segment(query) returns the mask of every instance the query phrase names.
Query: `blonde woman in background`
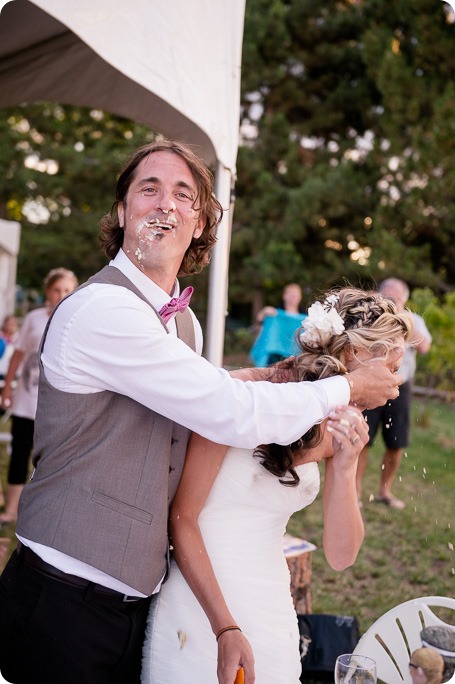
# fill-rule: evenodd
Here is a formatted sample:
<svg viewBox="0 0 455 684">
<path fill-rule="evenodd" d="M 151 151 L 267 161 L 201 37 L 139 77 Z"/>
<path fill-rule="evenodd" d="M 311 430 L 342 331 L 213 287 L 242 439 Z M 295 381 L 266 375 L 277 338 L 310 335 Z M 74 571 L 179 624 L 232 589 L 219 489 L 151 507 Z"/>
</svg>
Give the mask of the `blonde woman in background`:
<svg viewBox="0 0 455 684">
<path fill-rule="evenodd" d="M 44 279 L 45 306 L 31 311 L 25 317 L 5 376 L 1 399 L 1 407 L 11 412 L 12 416 L 11 420 L 12 448 L 9 465 L 4 513 L 0 514 L 0 526 L 16 523 L 19 499 L 28 474 L 29 462 L 33 444 L 34 424 L 38 395 L 39 360 L 38 355 L 39 345 L 48 319 L 54 307 L 68 294 L 74 290 L 78 283 L 74 273 L 64 268 L 57 268 L 50 271 Z M 17 384 L 13 392 L 12 386 L 19 372 Z"/>
</svg>

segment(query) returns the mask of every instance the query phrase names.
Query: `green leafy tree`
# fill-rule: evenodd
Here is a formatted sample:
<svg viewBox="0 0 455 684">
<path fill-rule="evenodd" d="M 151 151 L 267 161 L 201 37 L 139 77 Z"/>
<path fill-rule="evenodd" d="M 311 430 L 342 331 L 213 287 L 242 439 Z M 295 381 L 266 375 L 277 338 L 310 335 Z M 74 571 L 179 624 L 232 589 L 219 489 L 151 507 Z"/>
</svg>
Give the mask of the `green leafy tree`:
<svg viewBox="0 0 455 684">
<path fill-rule="evenodd" d="M 365 64 L 380 93 L 383 112 L 379 118 L 375 154 L 382 167 L 382 195 L 376 209 L 372 242 L 375 246 L 376 264 L 387 257 L 381 250 L 382 232 L 392 230 L 398 256 L 398 264 L 407 264 L 407 279 L 416 284 L 427 284 L 437 291 L 444 291 L 455 284 L 455 171 L 453 167 L 455 96 L 453 81 L 455 74 L 455 56 L 453 45 L 455 27 L 453 14 L 445 4 L 422 0 L 412 3 L 399 0 L 385 11 L 382 3 L 375 1 L 364 3 L 368 28 L 364 34 Z M 385 140 L 389 146 L 385 156 L 380 149 Z"/>
<path fill-rule="evenodd" d="M 428 387 L 451 391 L 455 391 L 455 292 L 446 293 L 440 302 L 429 288 L 417 288 L 413 293 L 409 305 L 411 309 L 423 316 L 432 336 L 432 344 L 428 353 L 417 357 L 417 365 L 416 380 L 418 384 Z"/>
<path fill-rule="evenodd" d="M 133 149 L 153 138 L 153 134 L 146 128 L 125 119 L 97 110 L 46 103 L 40 103 L 4 110 L 0 119 L 0 174 L 3 180 L 0 190 L 0 202 L 3 217 L 22 222 L 21 245 L 18 262 L 18 282 L 25 287 L 41 288 L 43 276 L 53 267 L 64 266 L 73 270 L 82 282 L 107 261 L 98 246 L 98 221 L 102 214 L 109 210 L 114 199 L 115 179 L 124 160 Z"/>
<path fill-rule="evenodd" d="M 401 276 L 413 286 L 428 285 L 441 293 L 455 283 L 453 220 L 454 201 L 451 153 L 453 146 L 453 77 L 455 73 L 454 29 L 448 7 L 430 0 L 386 2 L 379 0 L 247 0 L 243 60 L 242 95 L 242 132 L 244 137 L 238 160 L 238 176 L 231 263 L 231 300 L 253 302 L 253 309 L 276 297 L 285 283 L 296 279 L 309 294 L 345 280 L 367 287 L 389 275 Z"/>
</svg>

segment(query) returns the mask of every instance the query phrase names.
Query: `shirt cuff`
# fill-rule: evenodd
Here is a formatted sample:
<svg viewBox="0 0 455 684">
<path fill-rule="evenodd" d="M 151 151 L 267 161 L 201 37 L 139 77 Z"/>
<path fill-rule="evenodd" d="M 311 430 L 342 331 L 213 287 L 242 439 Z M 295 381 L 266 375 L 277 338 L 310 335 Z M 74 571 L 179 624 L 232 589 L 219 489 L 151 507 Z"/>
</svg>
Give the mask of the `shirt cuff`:
<svg viewBox="0 0 455 684">
<path fill-rule="evenodd" d="M 341 375 L 336 375 L 325 379 L 317 381 L 318 385 L 320 382 L 326 394 L 329 410 L 339 405 L 347 405 L 350 401 L 350 387 L 347 378 Z"/>
</svg>

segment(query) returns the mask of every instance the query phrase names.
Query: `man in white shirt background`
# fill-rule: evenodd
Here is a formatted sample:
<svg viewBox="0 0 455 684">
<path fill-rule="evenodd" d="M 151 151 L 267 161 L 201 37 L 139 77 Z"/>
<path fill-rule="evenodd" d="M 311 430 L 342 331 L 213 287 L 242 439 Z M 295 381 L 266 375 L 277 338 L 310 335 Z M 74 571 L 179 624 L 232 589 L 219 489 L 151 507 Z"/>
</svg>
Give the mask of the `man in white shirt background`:
<svg viewBox="0 0 455 684">
<path fill-rule="evenodd" d="M 395 496 L 392 492 L 392 485 L 402 459 L 403 451 L 409 444 L 412 390 L 412 383 L 416 368 L 416 359 L 417 353 L 424 354 L 428 352 L 431 346 L 432 338 L 423 318 L 412 311 L 414 330 L 417 340 L 415 345 L 407 345 L 398 371 L 403 381 L 398 398 L 363 413 L 369 425 L 369 443 L 361 452 L 358 463 L 357 476 L 357 490 L 359 501 L 361 500 L 363 478 L 368 464 L 369 454 L 369 449 L 373 444 L 377 432 L 380 426 L 385 447 L 381 465 L 378 493 L 374 498 L 375 502 L 385 505 L 397 510 L 405 509 L 405 502 Z M 404 311 L 410 294 L 409 287 L 403 280 L 396 278 L 389 278 L 381 282 L 378 289 L 385 296 L 392 300 L 400 313 Z"/>
<path fill-rule="evenodd" d="M 172 313 L 180 290 L 176 276 L 195 273 L 207 263 L 222 209 L 212 192 L 212 176 L 204 164 L 186 145 L 162 140 L 135 151 L 118 179 L 115 206 L 101 221 L 101 241 L 111 264 L 59 305 L 44 336 L 34 459 L 35 470 L 22 495 L 17 525 L 18 545 L 0 580 L 0 667 L 4 678 L 17 684 L 39 680 L 51 684 L 114 684 L 139 682 L 142 639 L 148 610 L 166 571 L 166 511 L 177 484 L 189 430 L 228 445 L 250 448 L 263 443 L 291 443 L 340 404 L 352 402 L 368 409 L 398 396 L 401 379 L 378 360 L 349 374 L 311 383 L 244 382 L 202 359 L 202 332 L 194 314 L 186 312 L 185 334 L 182 315 Z"/>
</svg>

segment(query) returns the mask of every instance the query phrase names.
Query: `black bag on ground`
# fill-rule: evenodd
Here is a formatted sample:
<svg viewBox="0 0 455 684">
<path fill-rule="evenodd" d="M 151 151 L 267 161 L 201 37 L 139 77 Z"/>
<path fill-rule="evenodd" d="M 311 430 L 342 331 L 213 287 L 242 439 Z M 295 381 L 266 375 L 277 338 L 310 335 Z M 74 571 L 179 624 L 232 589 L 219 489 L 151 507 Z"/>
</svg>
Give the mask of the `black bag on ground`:
<svg viewBox="0 0 455 684">
<path fill-rule="evenodd" d="M 336 659 L 341 654 L 353 652 L 360 638 L 358 623 L 355 617 L 335 615 L 315 614 L 298 615 L 301 648 L 302 670 L 301 682 L 313 678 L 324 681 L 333 681 L 333 675 Z"/>
</svg>

